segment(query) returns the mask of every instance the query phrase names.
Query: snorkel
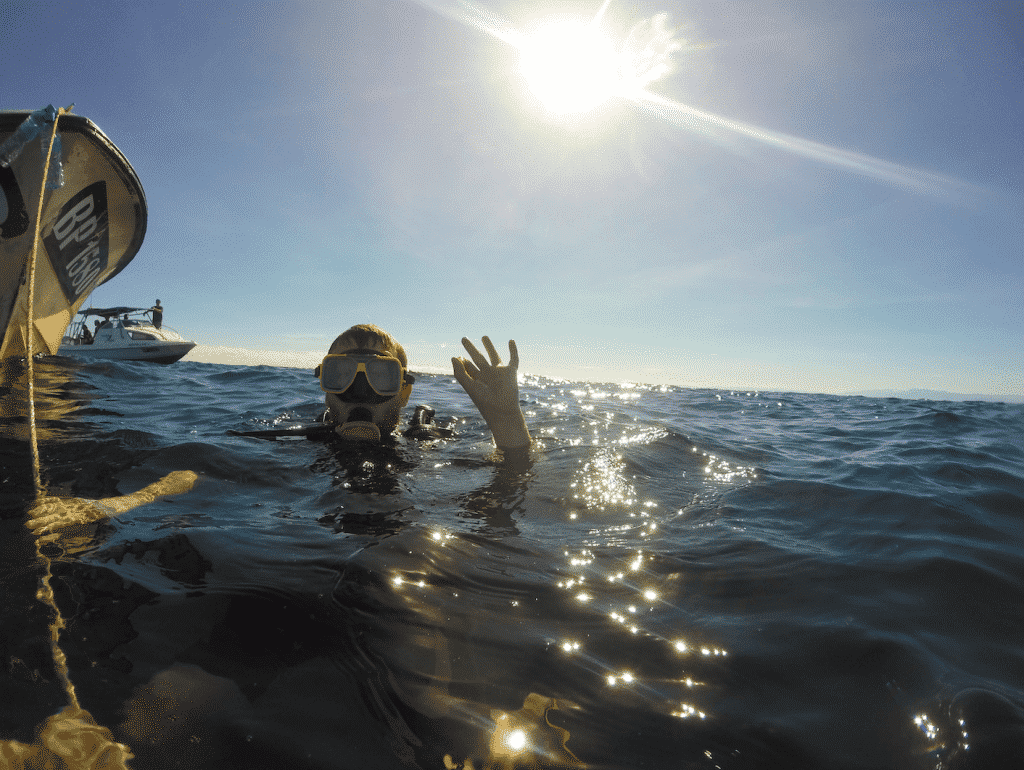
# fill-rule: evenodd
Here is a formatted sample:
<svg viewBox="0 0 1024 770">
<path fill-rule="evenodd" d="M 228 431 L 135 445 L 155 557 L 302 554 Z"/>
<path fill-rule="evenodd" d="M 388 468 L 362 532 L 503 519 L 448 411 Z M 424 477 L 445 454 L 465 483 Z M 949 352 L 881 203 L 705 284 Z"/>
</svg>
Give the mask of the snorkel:
<svg viewBox="0 0 1024 770">
<path fill-rule="evenodd" d="M 385 435 L 390 435 L 399 423 L 401 411 L 411 396 L 413 383 L 406 383 L 399 394 L 380 403 L 368 403 L 364 401 L 348 401 L 342 397 L 348 394 L 327 394 L 327 402 L 331 416 L 336 421 L 335 434 L 344 440 L 367 441 L 379 444 Z"/>
<path fill-rule="evenodd" d="M 381 443 L 382 439 L 380 428 L 375 423 L 368 421 L 350 421 L 335 427 L 335 433 L 342 439 L 349 441 L 365 441 L 375 443 Z"/>
<path fill-rule="evenodd" d="M 392 432 L 399 422 L 401 410 L 411 393 L 411 385 L 406 391 L 382 403 L 374 404 L 363 402 L 345 402 L 337 394 L 328 394 L 327 399 L 330 417 L 335 423 L 334 432 L 340 439 L 381 443 L 384 437 Z"/>
</svg>

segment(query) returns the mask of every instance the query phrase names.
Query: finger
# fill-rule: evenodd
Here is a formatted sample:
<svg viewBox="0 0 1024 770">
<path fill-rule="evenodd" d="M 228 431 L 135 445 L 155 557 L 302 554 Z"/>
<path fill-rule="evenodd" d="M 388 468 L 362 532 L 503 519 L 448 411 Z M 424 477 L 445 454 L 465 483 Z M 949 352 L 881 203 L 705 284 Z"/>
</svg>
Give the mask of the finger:
<svg viewBox="0 0 1024 770">
<path fill-rule="evenodd" d="M 486 360 L 469 339 L 464 337 L 462 340 L 464 346 L 469 353 L 474 363 L 481 369 L 487 368 L 488 365 Z"/>
<path fill-rule="evenodd" d="M 508 344 L 510 353 L 509 368 L 517 371 L 519 363 L 519 358 L 516 344 L 514 340 L 509 340 Z"/>
<path fill-rule="evenodd" d="M 458 358 L 453 358 L 453 372 L 457 380 L 467 393 L 475 385 L 479 375 L 479 370 L 470 362 L 464 359 Z"/>
<path fill-rule="evenodd" d="M 500 365 L 501 361 L 500 357 L 490 339 L 486 336 L 482 337 L 482 341 L 490 357 L 491 365 L 496 367 Z"/>
<path fill-rule="evenodd" d="M 456 380 L 465 388 L 469 376 L 466 370 L 465 365 L 462 359 L 456 357 L 452 357 L 453 374 Z"/>
</svg>

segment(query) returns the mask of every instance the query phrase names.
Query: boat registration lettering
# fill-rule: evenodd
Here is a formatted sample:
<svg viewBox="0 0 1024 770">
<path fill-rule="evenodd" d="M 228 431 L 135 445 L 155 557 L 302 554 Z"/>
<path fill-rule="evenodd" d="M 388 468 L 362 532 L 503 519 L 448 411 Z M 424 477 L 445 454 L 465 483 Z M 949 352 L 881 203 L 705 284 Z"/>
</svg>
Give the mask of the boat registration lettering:
<svg viewBox="0 0 1024 770">
<path fill-rule="evenodd" d="M 79 242 L 87 238 L 95 231 L 97 224 L 97 217 L 93 216 L 86 220 L 76 230 L 75 226 L 93 212 L 95 207 L 93 196 L 89 195 L 78 203 L 72 210 L 63 215 L 53 228 L 53 233 L 60 241 L 60 249 L 65 249 L 69 246 L 72 240 Z"/>
<path fill-rule="evenodd" d="M 99 257 L 100 251 L 98 244 L 89 243 L 84 250 L 69 263 L 67 267 L 68 276 L 72 278 L 72 285 L 80 295 L 82 286 L 96 277 L 102 268 L 102 261 Z"/>
<path fill-rule="evenodd" d="M 50 232 L 43 240 L 56 276 L 68 301 L 73 302 L 83 294 L 91 290 L 108 262 L 109 242 L 106 181 L 98 181 L 86 187 L 77 193 L 62 207 Z"/>
</svg>

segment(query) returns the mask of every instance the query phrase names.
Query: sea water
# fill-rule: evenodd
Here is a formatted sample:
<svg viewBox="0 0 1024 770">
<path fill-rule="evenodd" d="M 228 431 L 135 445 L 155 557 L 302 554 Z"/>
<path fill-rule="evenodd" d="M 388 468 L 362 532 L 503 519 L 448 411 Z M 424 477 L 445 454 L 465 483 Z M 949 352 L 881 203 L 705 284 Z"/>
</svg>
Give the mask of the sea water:
<svg viewBox="0 0 1024 770">
<path fill-rule="evenodd" d="M 63 628 L 59 642 L 81 705 L 134 753 L 136 768 L 526 768 L 1018 768 L 1024 766 L 1024 406 L 568 382 L 523 375 L 520 401 L 536 443 L 528 459 L 501 458 L 494 453 L 485 424 L 452 376 L 419 374 L 411 403 L 429 403 L 457 437 L 372 448 L 293 438 L 271 441 L 228 434 L 311 423 L 324 406 L 309 370 L 205 364 L 76 363 L 54 359 L 39 363 L 35 397 L 44 483 L 51 496 L 101 498 L 136 490 L 174 470 L 191 469 L 201 476 L 194 489 L 71 533 L 47 547 Z M 53 613 L 35 597 L 41 572 L 34 542 L 23 524 L 33 490 L 25 418 L 13 417 L 25 380 L 9 370 L 0 396 L 6 414 L 0 449 L 3 602 L 0 609 L 0 739 L 26 741 L 63 703 L 47 635 Z"/>
</svg>

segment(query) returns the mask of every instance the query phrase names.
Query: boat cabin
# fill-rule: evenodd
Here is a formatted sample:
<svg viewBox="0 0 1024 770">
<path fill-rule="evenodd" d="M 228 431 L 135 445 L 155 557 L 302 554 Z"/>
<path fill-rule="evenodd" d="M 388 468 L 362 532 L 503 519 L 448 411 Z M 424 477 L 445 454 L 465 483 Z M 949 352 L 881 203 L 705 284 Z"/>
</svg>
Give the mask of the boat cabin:
<svg viewBox="0 0 1024 770">
<path fill-rule="evenodd" d="M 172 328 L 162 325 L 158 330 L 145 315 L 148 311 L 137 308 L 119 307 L 106 309 L 93 309 L 79 311 L 78 318 L 69 328 L 57 354 L 86 360 L 103 359 L 133 361 L 148 361 L 167 364 L 177 361 L 195 347 L 195 343 L 184 339 Z M 89 316 L 100 316 L 94 332 L 88 326 Z"/>
<path fill-rule="evenodd" d="M 133 327 L 142 326 L 140 322 L 130 319 L 125 320 L 114 318 L 101 323 L 94 335 L 94 344 L 114 344 L 123 343 L 128 340 L 154 340 L 159 339 L 155 333 L 149 333 Z"/>
</svg>

